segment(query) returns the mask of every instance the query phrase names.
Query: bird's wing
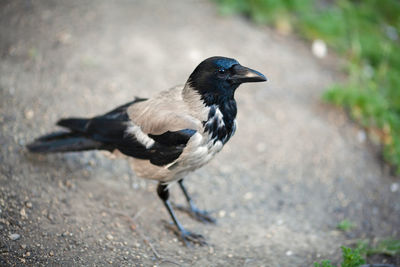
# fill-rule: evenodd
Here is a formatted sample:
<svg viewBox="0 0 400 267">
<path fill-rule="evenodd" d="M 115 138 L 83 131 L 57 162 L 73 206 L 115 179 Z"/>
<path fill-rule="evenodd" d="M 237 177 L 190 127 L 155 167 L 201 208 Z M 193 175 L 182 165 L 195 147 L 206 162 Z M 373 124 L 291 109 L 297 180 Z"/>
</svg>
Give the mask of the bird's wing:
<svg viewBox="0 0 400 267">
<path fill-rule="evenodd" d="M 164 91 L 149 100 L 137 103 L 128 107 L 127 112 L 130 121 L 127 131 L 128 142 L 133 138 L 138 142 L 148 148 L 143 152 L 147 155 L 141 158 L 149 158 L 150 162 L 156 165 L 165 165 L 170 163 L 177 159 L 181 154 L 192 136 L 197 132 L 202 130 L 202 123 L 197 119 L 190 115 L 187 105 L 183 102 L 181 94 L 183 87 L 177 87 Z M 136 151 L 128 151 L 124 148 L 119 150 L 125 154 L 134 153 L 132 155 L 138 152 L 137 147 L 131 146 Z"/>
<path fill-rule="evenodd" d="M 178 100 L 168 108 L 165 102 L 162 102 L 158 105 L 154 106 L 155 102 L 150 100 L 142 99 L 135 99 L 135 100 L 119 107 L 103 115 L 95 117 L 91 119 L 66 119 L 59 121 L 58 125 L 71 129 L 72 131 L 81 133 L 93 140 L 100 142 L 109 150 L 117 149 L 126 155 L 141 159 L 146 159 L 158 166 L 164 166 L 174 161 L 181 155 L 189 140 L 196 132 L 201 124 L 181 110 L 175 108 L 181 105 Z M 132 116 L 132 110 L 139 112 Z"/>
<path fill-rule="evenodd" d="M 202 130 L 202 122 L 193 115 L 187 104 L 182 100 L 182 86 L 178 86 L 162 92 L 150 99 L 146 101 L 138 103 L 129 107 L 127 111 L 130 120 L 135 124 L 140 126 L 142 131 L 147 134 L 160 135 L 168 131 L 178 131 L 184 129 L 193 129 L 197 131 Z"/>
</svg>

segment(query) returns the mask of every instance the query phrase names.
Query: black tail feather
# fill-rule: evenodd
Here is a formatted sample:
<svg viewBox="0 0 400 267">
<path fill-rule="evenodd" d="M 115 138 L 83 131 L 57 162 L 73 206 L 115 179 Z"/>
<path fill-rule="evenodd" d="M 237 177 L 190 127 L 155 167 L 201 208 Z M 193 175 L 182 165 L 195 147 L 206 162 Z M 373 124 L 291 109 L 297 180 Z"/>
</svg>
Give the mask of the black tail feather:
<svg viewBox="0 0 400 267">
<path fill-rule="evenodd" d="M 58 140 L 67 138 L 74 137 L 82 136 L 82 134 L 69 132 L 65 131 L 57 131 L 59 132 L 54 132 L 49 134 L 38 137 L 35 141 L 36 142 L 41 141 L 41 142 Z"/>
<path fill-rule="evenodd" d="M 87 126 L 88 123 L 90 119 L 76 118 L 68 118 L 66 119 L 62 119 L 57 122 L 57 126 L 58 125 L 78 132 L 85 133 Z"/>
<path fill-rule="evenodd" d="M 82 151 L 102 149 L 111 150 L 104 145 L 100 142 L 92 140 L 86 137 L 80 133 L 74 132 L 56 132 L 41 137 L 37 139 L 33 142 L 27 145 L 28 150 L 32 152 L 39 153 L 46 153 L 67 152 Z"/>
<path fill-rule="evenodd" d="M 77 151 L 94 150 L 105 150 L 112 151 L 122 145 L 120 143 L 124 141 L 124 137 L 126 128 L 126 123 L 129 119 L 127 112 L 127 108 L 137 102 L 144 101 L 147 99 L 135 98 L 135 100 L 118 107 L 103 115 L 92 118 L 68 118 L 62 119 L 57 122 L 57 125 L 68 129 L 69 131 L 56 132 L 40 137 L 30 144 L 26 146 L 31 152 L 42 153 L 67 152 Z M 142 146 L 137 144 L 135 142 L 135 146 Z"/>
</svg>

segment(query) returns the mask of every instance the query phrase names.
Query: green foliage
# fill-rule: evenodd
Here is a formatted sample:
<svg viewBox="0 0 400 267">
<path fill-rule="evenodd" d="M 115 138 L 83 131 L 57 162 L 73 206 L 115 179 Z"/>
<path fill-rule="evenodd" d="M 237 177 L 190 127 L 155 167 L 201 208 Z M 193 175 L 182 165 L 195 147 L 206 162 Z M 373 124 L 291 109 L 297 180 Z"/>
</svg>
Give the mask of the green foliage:
<svg viewBox="0 0 400 267">
<path fill-rule="evenodd" d="M 366 263 L 364 256 L 368 256 L 376 254 L 381 254 L 391 256 L 400 255 L 400 240 L 392 239 L 387 239 L 382 241 L 381 241 L 375 246 L 370 246 L 368 241 L 364 240 L 358 242 L 357 247 L 354 249 L 342 246 L 342 258 L 341 267 L 357 267 L 362 265 Z M 330 260 L 324 260 L 320 262 L 322 263 L 315 262 L 313 267 L 337 267 L 334 265 L 332 265 Z"/>
<path fill-rule="evenodd" d="M 259 23 L 266 23 L 274 25 L 279 29 L 281 25 L 286 25 L 284 29 L 295 30 L 308 39 L 322 39 L 331 47 L 346 58 L 348 63 L 346 69 L 350 77 L 346 84 L 332 86 L 324 95 L 324 99 L 328 101 L 348 109 L 353 117 L 376 136 L 384 144 L 384 156 L 387 161 L 396 167 L 400 174 L 400 32 L 400 0 L 365 0 L 361 1 L 351 0 L 322 1 L 312 0 L 297 1 L 293 0 L 216 0 L 219 4 L 221 12 L 225 14 L 238 13 L 244 14 Z"/>
<path fill-rule="evenodd" d="M 361 256 L 361 253 L 359 249 L 355 249 L 353 250 L 350 248 L 342 246 L 341 248 L 342 250 L 342 254 L 343 260 L 341 264 L 341 267 L 356 267 L 361 266 L 361 265 L 366 263 L 365 259 Z"/>
<path fill-rule="evenodd" d="M 400 240 L 390 239 L 380 241 L 376 247 L 366 249 L 366 253 L 367 255 L 378 254 L 382 254 L 392 256 L 399 255 L 400 253 Z"/>
<path fill-rule="evenodd" d="M 342 221 L 338 223 L 337 227 L 338 229 L 343 231 L 346 232 L 354 228 L 355 226 L 355 224 L 350 221 L 346 219 L 342 220 Z"/>
<path fill-rule="evenodd" d="M 314 267 L 334 267 L 336 266 L 332 265 L 330 260 L 324 260 L 322 261 L 321 262 L 321 263 L 314 262 L 316 263 L 314 263 Z"/>
<path fill-rule="evenodd" d="M 221 13 L 226 14 L 241 13 L 252 18 L 257 22 L 262 23 L 273 23 L 283 18 L 289 19 L 293 18 L 294 23 L 296 18 L 292 16 L 293 12 L 305 11 L 311 7 L 313 3 L 313 0 L 305 0 L 301 1 L 293 0 L 219 0 L 220 7 Z"/>
<path fill-rule="evenodd" d="M 341 248 L 342 250 L 342 261 L 340 266 L 343 267 L 358 267 L 366 263 L 365 259 L 362 256 L 363 252 L 358 248 L 357 248 L 353 250 L 350 248 L 342 246 Z M 336 267 L 328 260 L 324 260 L 320 263 L 314 262 L 314 267 Z"/>
</svg>

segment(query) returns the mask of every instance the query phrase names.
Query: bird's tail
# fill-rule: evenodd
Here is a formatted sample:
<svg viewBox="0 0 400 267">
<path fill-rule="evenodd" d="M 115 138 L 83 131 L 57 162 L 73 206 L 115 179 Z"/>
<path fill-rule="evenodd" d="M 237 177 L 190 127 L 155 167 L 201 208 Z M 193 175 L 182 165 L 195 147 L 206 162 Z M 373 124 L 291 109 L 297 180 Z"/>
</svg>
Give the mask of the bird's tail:
<svg viewBox="0 0 400 267">
<path fill-rule="evenodd" d="M 103 145 L 99 142 L 87 138 L 80 133 L 76 132 L 69 132 L 64 131 L 60 132 L 56 132 L 40 137 L 31 143 L 27 145 L 28 150 L 35 153 L 49 153 L 64 152 L 83 151 L 97 149 L 103 149 Z"/>
<path fill-rule="evenodd" d="M 31 143 L 27 145 L 28 150 L 35 153 L 45 153 L 68 152 L 81 151 L 103 149 L 107 149 L 107 147 L 102 143 L 91 139 L 85 134 L 85 130 L 88 119 L 83 119 L 71 118 L 69 119 L 63 119 L 58 122 L 58 125 L 69 129 L 71 131 L 64 131 L 54 132 L 50 134 L 42 136 L 38 138 Z"/>
</svg>

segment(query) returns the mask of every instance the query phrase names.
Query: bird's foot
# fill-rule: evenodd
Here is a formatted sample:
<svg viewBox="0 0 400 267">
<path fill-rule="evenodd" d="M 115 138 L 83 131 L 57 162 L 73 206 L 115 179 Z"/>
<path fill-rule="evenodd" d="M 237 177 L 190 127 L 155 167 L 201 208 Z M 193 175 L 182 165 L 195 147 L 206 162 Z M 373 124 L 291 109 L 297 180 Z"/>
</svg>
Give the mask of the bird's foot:
<svg viewBox="0 0 400 267">
<path fill-rule="evenodd" d="M 211 213 L 205 210 L 201 210 L 195 207 L 190 207 L 179 205 L 175 205 L 176 209 L 187 213 L 193 218 L 203 223 L 209 223 L 214 224 L 216 223 L 216 219 L 209 214 Z"/>
<path fill-rule="evenodd" d="M 201 234 L 197 234 L 186 230 L 184 229 L 178 229 L 173 223 L 169 223 L 165 222 L 167 228 L 173 231 L 183 242 L 187 247 L 191 247 L 193 244 L 197 244 L 201 246 L 208 245 L 205 239 Z"/>
<path fill-rule="evenodd" d="M 197 244 L 201 246 L 207 245 L 207 242 L 206 242 L 204 237 L 200 234 L 198 234 L 185 230 L 184 230 L 180 232 L 180 238 L 182 239 L 186 246 L 190 247 L 191 244 Z"/>
</svg>

